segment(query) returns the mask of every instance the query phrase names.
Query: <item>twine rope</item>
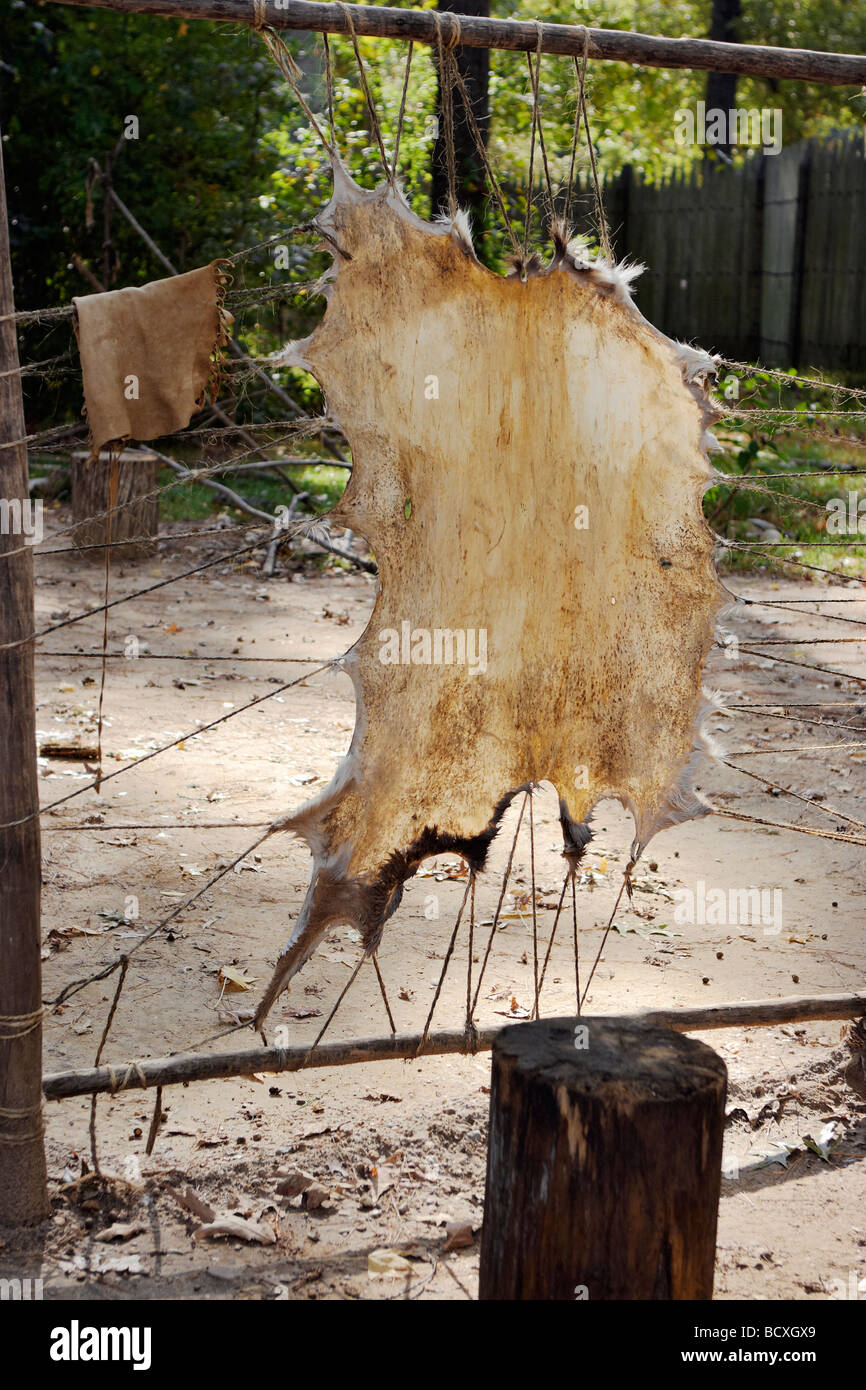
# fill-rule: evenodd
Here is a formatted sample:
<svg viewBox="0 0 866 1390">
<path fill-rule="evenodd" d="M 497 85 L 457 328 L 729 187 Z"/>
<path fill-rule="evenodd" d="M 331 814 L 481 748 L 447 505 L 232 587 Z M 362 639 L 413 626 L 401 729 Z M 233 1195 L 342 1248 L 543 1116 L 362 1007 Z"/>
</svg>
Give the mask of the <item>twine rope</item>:
<svg viewBox="0 0 866 1390">
<path fill-rule="evenodd" d="M 451 53 L 454 44 L 445 45 L 441 15 L 436 11 L 432 11 L 435 22 L 441 102 L 444 130 L 449 209 L 449 213 L 452 218 L 456 215 L 457 209 L 456 187 L 457 183 L 456 168 L 456 153 L 454 139 L 453 89 L 456 66 Z"/>
<path fill-rule="evenodd" d="M 402 135 L 410 74 L 414 47 L 414 41 L 409 41 L 406 63 L 395 140 L 394 152 L 391 167 L 392 179 L 396 178 L 399 149 Z"/>
<path fill-rule="evenodd" d="M 342 0 L 336 0 L 346 19 L 355 56 L 370 120 L 370 126 L 378 147 L 381 162 L 389 183 L 393 187 L 394 177 L 387 158 L 379 121 L 368 82 L 365 65 L 361 53 L 350 9 Z"/>
<path fill-rule="evenodd" d="M 277 32 L 269 28 L 260 30 L 262 38 L 272 57 L 294 93 L 304 113 L 324 148 L 330 152 L 332 148 L 323 133 L 316 117 L 300 90 L 299 81 L 301 73 L 286 43 Z"/>
<path fill-rule="evenodd" d="M 514 255 L 520 256 L 520 247 L 511 224 L 501 189 L 492 166 L 473 111 L 471 101 L 464 81 L 454 60 L 452 55 L 449 59 L 453 67 L 453 76 L 462 98 L 470 129 L 492 191 L 502 216 L 504 224 L 510 238 Z"/>
<path fill-rule="evenodd" d="M 44 1015 L 44 1009 L 41 1005 L 38 1009 L 28 1013 L 20 1014 L 0 1015 L 0 1042 L 7 1042 L 16 1041 L 36 1031 L 41 1025 Z"/>
<path fill-rule="evenodd" d="M 336 151 L 336 137 L 334 108 L 333 72 L 331 50 L 328 35 L 323 32 L 323 40 L 325 63 L 325 76 L 330 140 L 332 149 Z"/>
<path fill-rule="evenodd" d="M 584 43 L 580 70 L 578 74 L 578 60 L 575 56 L 572 63 L 579 78 L 579 89 L 578 94 L 579 108 L 582 115 L 592 179 L 596 218 L 599 236 L 605 260 L 609 265 L 613 265 L 614 261 L 603 203 L 595 153 L 590 127 L 586 96 L 586 72 L 589 49 L 589 32 L 584 28 L 583 35 Z"/>
<path fill-rule="evenodd" d="M 147 1079 L 139 1062 L 135 1061 L 127 1064 L 123 1074 L 121 1078 L 111 1064 L 106 1063 L 105 1067 L 109 1074 L 109 1086 L 112 1094 L 125 1089 L 129 1086 L 132 1078 L 136 1077 L 143 1089 L 147 1089 Z"/>
<path fill-rule="evenodd" d="M 41 1114 L 42 1108 L 42 1101 L 34 1105 L 21 1108 L 9 1107 L 0 1107 L 0 1119 L 7 1119 L 12 1120 L 30 1116 L 34 1114 Z"/>
<path fill-rule="evenodd" d="M 0 1107 L 0 1120 L 12 1123 L 28 1120 L 35 1116 L 37 1120 L 36 1126 L 21 1133 L 12 1133 L 0 1127 L 0 1143 L 12 1146 L 40 1142 L 44 1135 L 43 1116 L 43 1103 L 41 1099 L 36 1104 L 23 1107 Z M 33 1015 L 7 1015 L 0 1021 L 5 1022 L 10 1018 L 27 1019 Z M 43 1010 L 39 1009 L 37 1023 L 41 1019 Z"/>
</svg>

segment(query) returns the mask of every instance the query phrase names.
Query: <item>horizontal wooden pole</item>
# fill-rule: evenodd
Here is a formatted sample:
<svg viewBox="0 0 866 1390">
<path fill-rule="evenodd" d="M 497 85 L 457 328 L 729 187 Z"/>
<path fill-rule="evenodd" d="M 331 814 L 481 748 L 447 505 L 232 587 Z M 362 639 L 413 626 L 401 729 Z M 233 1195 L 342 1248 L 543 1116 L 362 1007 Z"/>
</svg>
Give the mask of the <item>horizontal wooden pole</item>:
<svg viewBox="0 0 866 1390">
<path fill-rule="evenodd" d="M 866 1013 L 866 989 L 857 992 L 807 996 L 796 996 L 693 1007 L 682 1007 L 669 1010 L 652 1010 L 635 1016 L 655 1025 L 664 1026 L 680 1032 L 693 1032 L 732 1027 L 773 1026 L 791 1023 L 840 1020 L 850 1020 Z"/>
<path fill-rule="evenodd" d="M 344 1042 L 321 1043 L 311 1055 L 309 1046 L 272 1046 L 218 1053 L 185 1053 L 167 1057 L 52 1074 L 43 1075 L 43 1091 L 46 1098 L 51 1099 L 204 1080 L 221 1079 L 263 1073 L 293 1072 L 309 1067 L 330 1067 L 356 1063 L 460 1053 L 468 1050 L 464 1030 L 429 1034 L 422 1054 L 418 1054 L 423 1034 L 391 1036 Z M 500 1026 L 477 1030 L 477 1050 L 489 1050 Z"/>
<path fill-rule="evenodd" d="M 543 53 L 580 57 L 586 50 L 588 57 L 661 68 L 710 70 L 777 79 L 789 79 L 836 85 L 860 85 L 866 83 L 866 56 L 742 44 L 728 44 L 703 39 L 666 37 L 578 26 L 461 16 L 440 12 L 443 41 L 448 45 L 458 41 L 465 46 L 518 51 L 535 51 L 539 43 Z M 313 3 L 303 0 L 268 0 L 263 9 L 266 24 L 276 29 L 349 34 L 348 9 L 357 35 L 437 44 L 437 21 L 432 10 L 406 10 L 376 5 L 346 5 Z M 195 19 L 240 23 L 255 28 L 257 19 L 253 0 L 53 0 L 53 2 L 105 8 L 125 13 L 157 14 L 172 18 Z"/>
<path fill-rule="evenodd" d="M 308 1046 L 266 1047 L 218 1053 L 191 1053 L 43 1075 L 43 1093 L 48 1100 L 82 1095 L 269 1073 L 293 1072 L 308 1068 L 315 1068 L 489 1050 L 504 1024 L 477 1029 L 471 1046 L 463 1029 L 430 1034 L 421 1048 L 422 1034 L 402 1035 L 320 1044 L 312 1053 Z M 769 1026 L 784 1023 L 852 1019 L 866 1012 L 866 990 L 860 993 L 762 1000 L 702 1007 L 647 1011 L 622 1017 L 684 1033 L 737 1026 Z"/>
</svg>

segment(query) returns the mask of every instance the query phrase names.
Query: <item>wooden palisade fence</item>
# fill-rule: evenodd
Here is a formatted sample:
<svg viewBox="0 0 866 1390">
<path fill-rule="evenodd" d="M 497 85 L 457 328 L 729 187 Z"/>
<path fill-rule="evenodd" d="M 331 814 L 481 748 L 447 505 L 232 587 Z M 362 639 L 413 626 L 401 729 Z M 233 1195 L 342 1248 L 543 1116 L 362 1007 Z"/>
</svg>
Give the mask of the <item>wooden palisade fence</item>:
<svg viewBox="0 0 866 1390">
<path fill-rule="evenodd" d="M 700 161 L 688 174 L 651 185 L 628 167 L 605 184 L 605 204 L 616 254 L 647 265 L 635 289 L 640 310 L 667 335 L 737 359 L 779 367 L 818 368 L 858 374 L 866 372 L 866 156 L 862 132 L 854 131 L 827 139 L 793 144 L 776 155 L 754 153 L 737 165 Z M 582 209 L 591 217 L 592 193 L 582 188 Z"/>
</svg>

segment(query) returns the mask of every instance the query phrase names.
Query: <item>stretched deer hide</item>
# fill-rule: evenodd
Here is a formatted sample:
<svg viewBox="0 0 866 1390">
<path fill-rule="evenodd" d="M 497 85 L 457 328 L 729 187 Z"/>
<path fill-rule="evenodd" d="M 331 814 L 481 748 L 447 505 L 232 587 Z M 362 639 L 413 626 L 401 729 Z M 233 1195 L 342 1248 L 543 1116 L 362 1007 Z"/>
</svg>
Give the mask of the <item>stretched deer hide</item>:
<svg viewBox="0 0 866 1390">
<path fill-rule="evenodd" d="M 421 222 L 394 190 L 362 191 L 336 162 L 334 196 L 317 220 L 336 259 L 326 316 L 311 337 L 288 348 L 278 360 L 307 368 L 319 382 L 353 449 L 354 473 L 332 518 L 368 538 L 379 565 L 379 590 L 371 622 L 342 662 L 355 686 L 358 718 L 349 752 L 326 791 L 276 825 L 306 839 L 315 859 L 306 901 L 259 1009 L 258 1022 L 334 922 L 353 924 L 373 952 L 408 880 L 426 856 L 454 850 L 479 870 L 509 801 L 528 784 L 548 780 L 558 791 L 566 852 L 577 858 L 590 837 L 587 818 L 598 799 L 615 796 L 635 817 L 634 859 L 659 829 L 708 812 L 693 786 L 710 751 L 701 732 L 701 672 L 722 600 L 700 499 L 716 477 L 705 455 L 713 411 L 706 392 L 713 359 L 669 341 L 640 315 L 627 292 L 633 273 L 588 260 L 574 243 L 529 279 L 494 275 L 475 258 L 462 215 L 446 226 Z"/>
<path fill-rule="evenodd" d="M 221 350 L 228 341 L 232 316 L 222 307 L 231 262 L 219 260 L 187 273 L 135 287 L 75 298 L 75 327 L 81 359 L 86 412 L 91 436 L 91 459 L 97 458 L 102 445 L 128 439 L 150 440 L 183 428 L 207 399 L 216 400 Z"/>
</svg>

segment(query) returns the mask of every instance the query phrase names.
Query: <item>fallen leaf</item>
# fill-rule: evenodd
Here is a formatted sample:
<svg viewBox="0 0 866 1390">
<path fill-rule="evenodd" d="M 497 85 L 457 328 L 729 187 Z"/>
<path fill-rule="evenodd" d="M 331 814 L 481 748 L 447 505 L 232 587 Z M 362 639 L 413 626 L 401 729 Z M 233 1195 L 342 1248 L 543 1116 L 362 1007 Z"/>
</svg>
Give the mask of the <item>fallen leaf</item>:
<svg viewBox="0 0 866 1390">
<path fill-rule="evenodd" d="M 247 991 L 255 981 L 255 977 L 249 977 L 243 968 L 235 966 L 221 966 L 219 972 L 219 978 L 224 984 L 227 991 Z"/>
<path fill-rule="evenodd" d="M 319 1184 L 315 1183 L 306 1189 L 303 1195 L 302 1202 L 305 1208 L 309 1210 L 316 1210 L 322 1206 L 330 1200 L 330 1191 Z"/>
<path fill-rule="evenodd" d="M 108 1227 L 94 1237 L 96 1241 L 106 1243 L 116 1240 L 126 1240 L 142 1232 L 147 1228 L 141 1223 L 117 1222 Z"/>
<path fill-rule="evenodd" d="M 112 925 L 127 926 L 131 925 L 132 921 L 124 912 L 116 909 L 102 909 L 98 911 L 98 916 Z"/>
<path fill-rule="evenodd" d="M 251 1022 L 255 1016 L 255 1010 L 251 1008 L 231 1010 L 221 1006 L 217 1011 L 217 1016 L 220 1021 L 235 1025 L 239 1025 L 245 1022 Z"/>
<path fill-rule="evenodd" d="M 772 1141 L 774 1152 L 761 1155 L 756 1166 L 759 1169 L 777 1164 L 787 1169 L 789 1157 L 796 1155 L 801 1152 L 798 1147 L 789 1145 L 776 1141 Z"/>
<path fill-rule="evenodd" d="M 293 1170 L 282 1177 L 276 1188 L 277 1195 L 295 1197 L 301 1194 L 314 1185 L 315 1181 L 313 1176 L 305 1173 L 301 1170 Z"/>
<path fill-rule="evenodd" d="M 528 1019 L 530 1016 L 530 1010 L 524 1007 L 519 1005 L 515 997 L 512 997 L 510 1009 L 508 1011 L 500 1010 L 494 1011 L 499 1015 L 517 1019 Z"/>
<path fill-rule="evenodd" d="M 201 1226 L 194 1234 L 193 1239 L 199 1240 L 222 1237 L 234 1238 L 265 1245 L 275 1244 L 277 1238 L 273 1227 L 262 1223 L 250 1221 L 231 1215 L 217 1216 L 212 1223 Z"/>
<path fill-rule="evenodd" d="M 141 1257 L 138 1253 L 125 1256 L 121 1256 L 105 1259 L 96 1266 L 98 1272 L 132 1274 L 145 1274 L 141 1261 Z"/>
<path fill-rule="evenodd" d="M 470 1247 L 474 1242 L 473 1226 L 468 1222 L 449 1222 L 446 1226 L 446 1239 L 442 1248 L 444 1252 Z"/>
<path fill-rule="evenodd" d="M 372 1278 L 397 1278 L 412 1273 L 412 1264 L 396 1250 L 383 1248 L 371 1252 L 368 1257 L 368 1275 Z"/>
<path fill-rule="evenodd" d="M 819 1157 L 822 1161 L 829 1162 L 830 1153 L 837 1147 L 841 1141 L 835 1137 L 836 1121 L 832 1121 L 822 1127 L 817 1140 L 808 1134 L 803 1136 L 803 1141 L 808 1149 Z"/>
<path fill-rule="evenodd" d="M 98 758 L 98 749 L 92 746 L 83 746 L 79 745 L 46 742 L 40 745 L 38 756 L 57 760 L 82 761 L 94 760 Z"/>
<path fill-rule="evenodd" d="M 185 1209 L 206 1223 L 212 1223 L 216 1218 L 216 1211 L 202 1199 L 198 1195 L 191 1187 L 187 1186 L 182 1193 L 171 1187 L 167 1188 L 168 1193 Z"/>
</svg>

